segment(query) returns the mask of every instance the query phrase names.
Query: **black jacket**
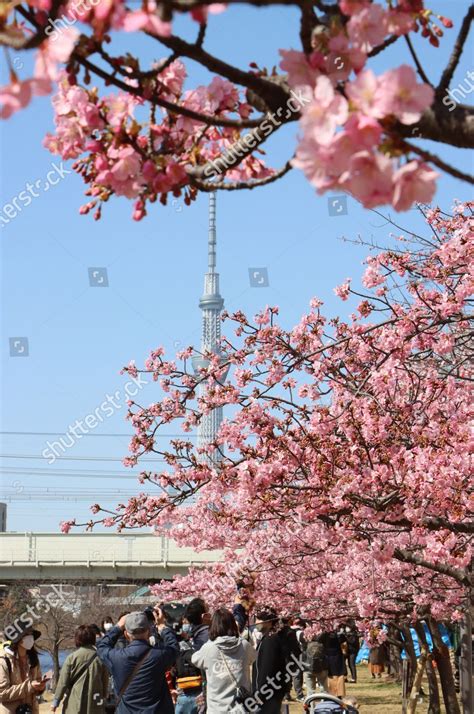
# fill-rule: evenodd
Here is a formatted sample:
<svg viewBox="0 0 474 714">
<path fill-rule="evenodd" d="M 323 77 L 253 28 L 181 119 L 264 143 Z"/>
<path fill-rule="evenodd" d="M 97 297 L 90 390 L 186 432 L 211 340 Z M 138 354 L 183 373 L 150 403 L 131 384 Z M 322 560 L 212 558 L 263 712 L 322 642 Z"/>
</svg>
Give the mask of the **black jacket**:
<svg viewBox="0 0 474 714">
<path fill-rule="evenodd" d="M 273 633 L 264 635 L 257 647 L 257 658 L 253 666 L 252 677 L 253 690 L 254 698 L 258 701 L 257 697 L 260 697 L 262 703 L 275 700 L 282 700 L 286 692 L 286 684 L 285 680 L 286 666 L 286 654 L 283 639 L 276 633 Z"/>
<path fill-rule="evenodd" d="M 120 627 L 114 627 L 102 638 L 97 643 L 97 651 L 99 657 L 112 675 L 117 696 L 137 663 L 147 652 L 151 652 L 128 686 L 119 705 L 116 710 L 117 714 L 173 714 L 174 708 L 164 673 L 175 663 L 179 648 L 176 635 L 171 629 L 165 628 L 161 634 L 161 639 L 153 648 L 144 640 L 134 640 L 123 649 L 115 649 L 115 645 L 123 633 Z"/>
<path fill-rule="evenodd" d="M 341 676 L 344 675 L 344 657 L 341 647 L 341 643 L 346 641 L 345 636 L 339 635 L 335 632 L 325 632 L 320 636 L 319 640 L 324 646 L 325 651 L 328 663 L 328 673 L 329 677 Z"/>
<path fill-rule="evenodd" d="M 197 652 L 202 646 L 204 644 L 208 641 L 209 637 L 209 626 L 200 624 L 202 625 L 194 625 L 191 631 L 191 643 L 193 652 Z"/>
<path fill-rule="evenodd" d="M 360 647 L 360 642 L 358 634 L 355 632 L 346 633 L 346 637 L 348 649 L 348 653 L 357 655 L 359 651 Z"/>
</svg>

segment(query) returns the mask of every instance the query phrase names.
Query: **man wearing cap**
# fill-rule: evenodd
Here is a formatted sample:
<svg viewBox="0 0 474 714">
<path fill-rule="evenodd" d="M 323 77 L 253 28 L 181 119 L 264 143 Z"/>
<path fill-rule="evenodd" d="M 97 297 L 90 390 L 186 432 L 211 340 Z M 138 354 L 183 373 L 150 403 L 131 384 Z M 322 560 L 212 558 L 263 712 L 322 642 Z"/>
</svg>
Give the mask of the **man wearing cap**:
<svg viewBox="0 0 474 714">
<path fill-rule="evenodd" d="M 111 629 L 97 643 L 98 656 L 105 664 L 112 675 L 118 702 L 115 714 L 173 714 L 174 708 L 165 677 L 166 670 L 174 664 L 179 650 L 178 640 L 174 632 L 166 626 L 164 616 L 160 609 L 154 609 L 155 624 L 161 637 L 153 648 L 149 643 L 151 624 L 144 612 L 133 612 L 121 618 L 116 626 Z M 115 645 L 124 633 L 129 645 L 122 649 L 115 649 Z"/>
</svg>

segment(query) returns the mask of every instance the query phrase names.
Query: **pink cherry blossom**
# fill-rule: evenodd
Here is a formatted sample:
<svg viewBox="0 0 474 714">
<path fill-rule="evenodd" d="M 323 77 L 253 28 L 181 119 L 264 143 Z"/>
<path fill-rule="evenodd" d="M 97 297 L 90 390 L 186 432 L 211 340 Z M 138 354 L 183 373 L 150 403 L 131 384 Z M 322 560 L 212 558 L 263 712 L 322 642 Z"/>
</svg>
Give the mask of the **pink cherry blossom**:
<svg viewBox="0 0 474 714">
<path fill-rule="evenodd" d="M 10 84 L 0 88 L 0 101 L 1 105 L 0 112 L 0 117 L 3 119 L 7 119 L 14 113 L 29 104 L 32 96 L 32 85 L 31 80 L 23 81 L 16 80 Z"/>
<path fill-rule="evenodd" d="M 393 114 L 404 124 L 413 124 L 419 120 L 424 110 L 430 106 L 434 97 L 434 89 L 425 83 L 417 83 L 416 73 L 413 68 L 407 65 L 403 65 L 393 70 L 389 70 L 380 76 L 378 93 L 380 97 L 380 103 L 385 115 Z"/>
<path fill-rule="evenodd" d="M 308 105 L 304 107 L 301 123 L 306 135 L 321 144 L 328 144 L 334 137 L 337 127 L 345 122 L 348 116 L 348 105 L 346 99 L 335 91 L 328 77 L 322 76 L 317 79 L 313 95 L 313 101 Z"/>
<path fill-rule="evenodd" d="M 382 43 L 387 33 L 388 14 L 380 4 L 372 4 L 353 14 L 349 22 L 347 28 L 349 38 L 354 45 L 361 50 L 366 53 L 370 52 L 373 48 Z"/>
<path fill-rule="evenodd" d="M 348 167 L 340 179 L 340 184 L 344 187 L 367 208 L 373 207 L 391 202 L 393 191 L 393 161 L 385 155 L 364 150 L 356 153 L 351 159 Z"/>
<path fill-rule="evenodd" d="M 339 3 L 340 8 L 343 13 L 348 16 L 358 13 L 369 6 L 371 0 L 340 0 Z"/>
<path fill-rule="evenodd" d="M 293 89 L 304 88 L 314 89 L 317 77 L 320 75 L 320 67 L 318 67 L 318 62 L 314 61 L 317 56 L 314 52 L 309 58 L 301 51 L 279 49 L 279 53 L 282 58 L 279 68 L 288 73 L 288 83 Z"/>
<path fill-rule="evenodd" d="M 386 113 L 386 104 L 380 90 L 379 79 L 371 69 L 366 69 L 358 75 L 355 80 L 347 84 L 346 89 L 346 93 L 353 104 L 358 110 L 367 115 L 376 118 L 382 118 Z"/>
<path fill-rule="evenodd" d="M 414 202 L 429 203 L 432 199 L 436 190 L 436 179 L 440 175 L 425 163 L 415 160 L 407 163 L 396 171 L 393 178 L 394 182 L 394 189 L 393 204 L 397 211 L 402 211 L 409 210 Z"/>
<path fill-rule="evenodd" d="M 171 24 L 160 19 L 157 9 L 157 6 L 154 0 L 149 0 L 145 9 L 135 10 L 127 12 L 123 20 L 122 25 L 123 29 L 127 32 L 134 32 L 143 29 L 153 34 L 166 37 L 170 36 L 171 32 Z"/>
</svg>

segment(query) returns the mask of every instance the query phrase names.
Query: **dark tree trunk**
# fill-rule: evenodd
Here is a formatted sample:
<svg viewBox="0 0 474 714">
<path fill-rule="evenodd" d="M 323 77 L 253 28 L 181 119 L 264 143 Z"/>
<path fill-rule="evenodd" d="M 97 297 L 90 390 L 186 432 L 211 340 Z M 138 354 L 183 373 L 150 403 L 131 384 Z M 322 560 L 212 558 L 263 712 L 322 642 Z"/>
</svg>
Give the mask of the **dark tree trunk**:
<svg viewBox="0 0 474 714">
<path fill-rule="evenodd" d="M 435 671 L 432 662 L 433 658 L 431 653 L 429 653 L 426 664 L 426 672 L 428 681 L 429 693 L 429 705 L 427 714 L 441 714 L 441 710 L 438 683 Z M 417 621 L 415 628 L 420 642 L 429 650 L 423 623 Z"/>
<path fill-rule="evenodd" d="M 448 647 L 443 642 L 438 627 L 437 621 L 430 617 L 428 623 L 433 642 L 433 657 L 436 663 L 440 679 L 444 702 L 446 710 L 446 714 L 461 714 L 458 700 L 456 695 L 454 679 Z"/>
<path fill-rule="evenodd" d="M 403 643 L 398 628 L 393 625 L 389 625 L 389 654 L 390 672 L 396 682 L 401 684 L 402 678 L 401 653 L 403 647 Z M 392 640 L 400 642 L 398 646 L 390 640 Z"/>
<path fill-rule="evenodd" d="M 404 714 L 408 711 L 409 697 L 413 686 L 417 664 L 417 660 L 409 624 L 402 624 L 399 629 L 403 635 L 405 654 L 406 652 L 408 671 L 408 678 L 406 682 L 404 682 L 404 691 L 406 696 L 404 696 L 402 706 L 402 712 Z"/>
<path fill-rule="evenodd" d="M 406 654 L 410 664 L 410 675 L 408 683 L 408 689 L 410 692 L 412 688 L 416 670 L 417 660 L 413 641 L 409 624 L 405 624 L 400 627 L 404 637 L 404 646 Z"/>
</svg>

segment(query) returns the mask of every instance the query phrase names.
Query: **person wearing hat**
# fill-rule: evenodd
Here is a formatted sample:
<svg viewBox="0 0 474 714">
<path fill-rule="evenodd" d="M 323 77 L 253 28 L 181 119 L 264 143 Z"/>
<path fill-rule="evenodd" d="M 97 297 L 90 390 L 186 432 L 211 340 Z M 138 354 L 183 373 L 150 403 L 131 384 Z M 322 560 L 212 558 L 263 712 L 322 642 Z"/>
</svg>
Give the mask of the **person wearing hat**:
<svg viewBox="0 0 474 714">
<path fill-rule="evenodd" d="M 96 632 L 93 626 L 80 625 L 75 632 L 75 640 L 76 650 L 67 657 L 62 667 L 51 708 L 53 712 L 57 710 L 61 701 L 63 701 L 62 711 L 68 714 L 104 714 L 108 690 L 109 676 L 105 665 L 98 659 L 95 647 L 96 641 Z"/>
<path fill-rule="evenodd" d="M 29 711 L 33 714 L 39 714 L 39 704 L 37 698 L 45 689 L 47 679 L 42 677 L 37 651 L 34 646 L 35 642 L 41 635 L 40 631 L 24 626 L 18 619 L 14 626 L 6 628 L 7 635 L 10 639 L 9 644 L 5 643 L 0 658 L 0 714 L 15 714 L 22 704 L 25 708 L 25 712 Z M 9 633 L 14 631 L 14 635 Z"/>
<path fill-rule="evenodd" d="M 253 698 L 259 705 L 259 714 L 280 714 L 283 699 L 286 693 L 286 684 L 285 680 L 286 670 L 286 651 L 283 639 L 277 631 L 279 619 L 276 612 L 273 608 L 267 607 L 256 613 L 255 628 L 262 635 L 257 644 L 257 658 L 253 666 L 252 682 L 253 686 Z"/>
<path fill-rule="evenodd" d="M 157 607 L 154 611 L 155 624 L 160 636 L 154 647 L 150 645 L 151 624 L 145 612 L 133 612 L 121 618 L 117 626 L 108 631 L 97 643 L 98 656 L 106 666 L 113 678 L 117 702 L 116 714 L 173 714 L 174 707 L 166 679 L 166 671 L 175 663 L 179 650 L 178 640 L 173 630 L 166 626 L 164 614 Z M 128 643 L 125 648 L 116 649 L 115 645 L 124 633 Z"/>
</svg>

